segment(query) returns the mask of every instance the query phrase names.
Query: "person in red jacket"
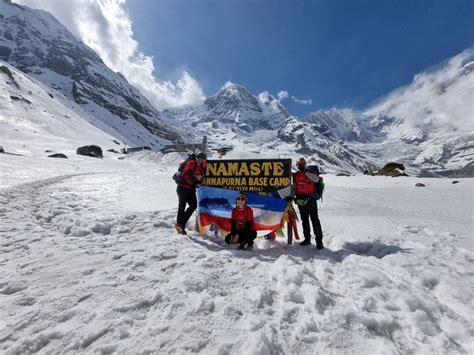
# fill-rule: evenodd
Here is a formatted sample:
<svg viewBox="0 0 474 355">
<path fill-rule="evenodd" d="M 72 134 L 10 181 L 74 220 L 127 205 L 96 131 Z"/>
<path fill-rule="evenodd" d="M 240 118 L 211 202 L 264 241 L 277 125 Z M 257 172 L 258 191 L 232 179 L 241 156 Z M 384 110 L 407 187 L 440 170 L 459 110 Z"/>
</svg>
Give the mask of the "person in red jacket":
<svg viewBox="0 0 474 355">
<path fill-rule="evenodd" d="M 182 172 L 183 182 L 177 185 L 178 206 L 177 222 L 175 226 L 178 234 L 187 234 L 185 229 L 188 221 L 197 207 L 196 189 L 201 183 L 205 173 L 206 163 L 206 154 L 202 152 L 196 155 L 196 159 L 188 161 L 184 167 Z M 186 204 L 189 207 L 186 209 Z"/>
<path fill-rule="evenodd" d="M 232 244 L 239 243 L 239 249 L 252 249 L 254 241 L 257 235 L 255 228 L 252 208 L 247 205 L 248 200 L 246 193 L 239 193 L 236 198 L 236 207 L 233 208 L 231 218 L 231 231 L 225 238 L 225 242 L 228 244 Z"/>
<path fill-rule="evenodd" d="M 319 176 L 315 173 L 307 169 L 307 164 L 305 158 L 299 158 L 296 164 L 299 171 L 293 174 L 293 181 L 295 188 L 295 201 L 297 204 L 301 217 L 303 229 L 304 240 L 299 244 L 305 246 L 311 244 L 311 232 L 309 219 L 311 219 L 314 235 L 315 233 L 316 244 L 318 249 L 322 249 L 324 248 L 322 240 L 323 239 L 323 235 L 318 213 L 317 203 L 315 195 L 316 191 L 316 184 L 319 180 Z"/>
</svg>

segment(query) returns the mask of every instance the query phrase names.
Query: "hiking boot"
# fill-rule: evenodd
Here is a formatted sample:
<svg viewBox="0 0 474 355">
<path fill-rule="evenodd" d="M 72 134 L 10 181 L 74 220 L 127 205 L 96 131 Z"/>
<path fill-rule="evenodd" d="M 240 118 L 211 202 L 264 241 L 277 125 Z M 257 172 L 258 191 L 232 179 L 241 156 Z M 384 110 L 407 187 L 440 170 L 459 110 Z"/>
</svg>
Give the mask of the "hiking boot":
<svg viewBox="0 0 474 355">
<path fill-rule="evenodd" d="M 305 239 L 304 241 L 300 242 L 300 245 L 303 246 L 311 245 L 311 243 L 309 239 Z"/>
<path fill-rule="evenodd" d="M 239 245 L 238 249 L 240 250 L 244 250 L 248 245 L 247 243 L 243 243 Z"/>
<path fill-rule="evenodd" d="M 324 249 L 323 243 L 322 240 L 317 240 L 316 243 L 317 249 L 322 250 L 320 249 Z"/>
<path fill-rule="evenodd" d="M 178 234 L 185 235 L 187 234 L 183 227 L 179 224 L 175 224 L 175 228 Z"/>
</svg>

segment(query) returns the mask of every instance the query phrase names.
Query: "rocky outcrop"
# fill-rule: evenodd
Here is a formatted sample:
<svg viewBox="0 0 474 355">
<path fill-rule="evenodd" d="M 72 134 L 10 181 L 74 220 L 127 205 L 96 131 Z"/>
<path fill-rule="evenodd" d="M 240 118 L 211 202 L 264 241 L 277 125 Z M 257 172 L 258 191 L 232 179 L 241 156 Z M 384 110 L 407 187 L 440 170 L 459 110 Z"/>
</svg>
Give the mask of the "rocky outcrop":
<svg viewBox="0 0 474 355">
<path fill-rule="evenodd" d="M 76 152 L 77 155 L 81 155 L 86 156 L 98 158 L 103 158 L 103 155 L 102 150 L 99 146 L 95 145 L 89 145 L 87 146 L 83 146 L 78 148 Z"/>
<path fill-rule="evenodd" d="M 61 153 L 53 153 L 55 154 L 48 155 L 48 157 L 53 158 L 61 158 L 68 159 L 68 158 L 65 154 Z"/>
<path fill-rule="evenodd" d="M 375 174 L 377 176 L 389 176 L 394 177 L 405 176 L 409 176 L 404 172 L 405 168 L 403 164 L 391 162 L 385 165 L 382 169 L 378 170 Z"/>
</svg>

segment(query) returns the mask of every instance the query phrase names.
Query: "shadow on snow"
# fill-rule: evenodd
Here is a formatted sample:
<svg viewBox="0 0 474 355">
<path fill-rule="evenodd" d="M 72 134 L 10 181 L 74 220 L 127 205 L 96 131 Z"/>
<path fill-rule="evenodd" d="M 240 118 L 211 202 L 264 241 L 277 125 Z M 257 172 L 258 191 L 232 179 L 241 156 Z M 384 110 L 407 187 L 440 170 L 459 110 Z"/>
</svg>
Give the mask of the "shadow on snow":
<svg viewBox="0 0 474 355">
<path fill-rule="evenodd" d="M 263 241 L 263 249 L 255 249 L 251 251 L 237 249 L 237 245 L 227 245 L 221 237 L 202 237 L 188 236 L 190 240 L 206 248 L 210 251 L 219 253 L 222 252 L 230 252 L 236 257 L 248 259 L 256 258 L 262 261 L 270 262 L 275 260 L 284 255 L 295 257 L 304 261 L 315 259 L 325 260 L 332 263 L 340 263 L 346 258 L 352 255 L 371 257 L 381 259 L 389 255 L 400 253 L 409 253 L 411 249 L 407 248 L 402 248 L 396 245 L 390 245 L 377 241 L 351 242 L 346 242 L 340 250 L 332 250 L 326 247 L 322 250 L 318 250 L 315 245 L 302 247 L 297 242 L 291 246 L 278 241 Z M 262 246 L 262 241 L 257 244 Z"/>
</svg>

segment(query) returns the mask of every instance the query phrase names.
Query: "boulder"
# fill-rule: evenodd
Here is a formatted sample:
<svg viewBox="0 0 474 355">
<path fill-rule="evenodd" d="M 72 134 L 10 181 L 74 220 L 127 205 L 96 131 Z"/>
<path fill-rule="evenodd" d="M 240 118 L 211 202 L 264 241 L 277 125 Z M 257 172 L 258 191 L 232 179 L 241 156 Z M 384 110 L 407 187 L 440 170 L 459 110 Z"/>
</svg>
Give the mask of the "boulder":
<svg viewBox="0 0 474 355">
<path fill-rule="evenodd" d="M 0 146 L 0 153 L 5 153 L 5 152 L 2 146 Z"/>
<path fill-rule="evenodd" d="M 452 180 L 452 184 L 457 184 L 460 182 L 458 180 L 454 180 L 453 182 Z"/>
<path fill-rule="evenodd" d="M 78 148 L 76 152 L 77 156 L 78 155 L 88 156 L 98 158 L 103 158 L 103 155 L 102 150 L 99 146 L 95 145 L 86 145 L 88 146 L 83 146 Z"/>
<path fill-rule="evenodd" d="M 405 169 L 403 165 L 403 164 L 391 162 L 387 164 L 381 169 L 374 174 L 377 176 L 390 176 L 394 177 L 403 176 L 408 176 L 404 171 Z"/>
<path fill-rule="evenodd" d="M 427 186 L 422 183 L 417 183 L 416 182 L 415 187 L 424 187 Z"/>
<path fill-rule="evenodd" d="M 61 153 L 55 153 L 50 155 L 47 157 L 56 158 L 63 158 L 68 159 L 68 158 L 65 154 Z"/>
</svg>

